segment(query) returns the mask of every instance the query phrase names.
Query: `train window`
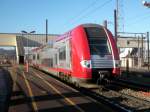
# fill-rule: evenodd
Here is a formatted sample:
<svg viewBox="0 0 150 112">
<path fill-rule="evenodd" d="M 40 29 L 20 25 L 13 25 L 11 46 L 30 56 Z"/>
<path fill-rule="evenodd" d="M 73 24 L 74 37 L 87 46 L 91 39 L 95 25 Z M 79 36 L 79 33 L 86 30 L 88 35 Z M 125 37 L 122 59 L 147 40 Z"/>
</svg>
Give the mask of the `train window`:
<svg viewBox="0 0 150 112">
<path fill-rule="evenodd" d="M 101 54 L 99 55 L 104 54 L 110 54 L 110 52 L 108 48 L 109 47 L 102 45 L 104 46 L 100 45 L 90 45 L 90 50 L 92 55 Z"/>
<path fill-rule="evenodd" d="M 57 54 L 56 53 L 54 58 L 55 60 L 55 65 L 57 65 Z"/>
<path fill-rule="evenodd" d="M 42 64 L 49 67 L 53 67 L 53 59 L 51 58 L 47 58 L 49 59 L 44 59 L 42 60 Z"/>
<path fill-rule="evenodd" d="M 35 60 L 35 54 L 33 54 L 33 60 Z"/>
<path fill-rule="evenodd" d="M 41 59 L 40 58 L 39 54 L 37 54 L 37 60 Z"/>
<path fill-rule="evenodd" d="M 66 49 L 67 48 L 63 47 L 59 49 L 59 59 L 62 60 L 66 60 Z"/>
<path fill-rule="evenodd" d="M 51 57 L 49 60 L 48 58 L 48 63 L 49 61 L 48 65 L 49 67 L 53 67 L 53 59 Z"/>
<path fill-rule="evenodd" d="M 90 51 L 92 55 L 111 54 L 110 44 L 109 43 L 106 35 L 103 29 L 98 27 L 99 28 L 95 27 L 91 27 L 89 28 L 85 28 L 86 33 L 87 35 L 90 48 Z"/>
<path fill-rule="evenodd" d="M 86 33 L 89 38 L 92 37 L 96 37 L 94 38 L 99 37 L 97 38 L 102 37 L 106 37 L 106 35 L 104 31 L 101 27 L 87 27 L 89 28 L 85 28 Z"/>
<path fill-rule="evenodd" d="M 102 39 L 98 40 L 97 39 L 93 41 L 92 39 L 92 42 L 89 42 L 91 54 L 93 55 L 96 54 L 94 55 L 99 54 L 111 54 L 111 51 L 109 43 L 106 39 Z"/>
<path fill-rule="evenodd" d="M 100 37 L 102 38 L 89 38 L 89 44 L 106 44 L 107 43 L 107 39 L 103 37 L 104 38 Z"/>
</svg>

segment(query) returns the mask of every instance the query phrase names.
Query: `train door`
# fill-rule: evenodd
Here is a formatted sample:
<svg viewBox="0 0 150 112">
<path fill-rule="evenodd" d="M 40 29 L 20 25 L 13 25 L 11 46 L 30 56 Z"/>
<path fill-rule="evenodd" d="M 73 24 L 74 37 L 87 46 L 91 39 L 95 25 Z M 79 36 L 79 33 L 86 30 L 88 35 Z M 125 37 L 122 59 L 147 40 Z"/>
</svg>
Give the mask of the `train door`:
<svg viewBox="0 0 150 112">
<path fill-rule="evenodd" d="M 67 69 L 71 69 L 71 52 L 70 54 L 71 50 L 70 46 L 70 42 L 71 41 L 67 40 L 66 45 L 66 67 Z"/>
<path fill-rule="evenodd" d="M 66 68 L 66 46 L 61 46 L 59 49 L 59 66 L 62 68 Z"/>
<path fill-rule="evenodd" d="M 54 66 L 53 64 L 54 68 L 57 68 L 58 62 L 58 57 L 56 56 L 58 56 L 56 52 L 53 56 L 53 62 Z"/>
</svg>

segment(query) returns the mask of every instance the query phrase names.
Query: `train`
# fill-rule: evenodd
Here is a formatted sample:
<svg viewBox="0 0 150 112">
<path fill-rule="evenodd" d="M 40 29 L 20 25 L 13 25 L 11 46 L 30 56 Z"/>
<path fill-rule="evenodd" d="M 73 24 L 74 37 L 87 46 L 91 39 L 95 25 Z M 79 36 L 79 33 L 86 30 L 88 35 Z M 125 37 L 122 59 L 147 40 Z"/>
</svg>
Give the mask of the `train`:
<svg viewBox="0 0 150 112">
<path fill-rule="evenodd" d="M 101 25 L 91 23 L 89 24 L 82 24 L 76 27 L 62 35 L 58 36 L 52 43 L 51 41 L 44 45 L 38 48 L 32 50 L 30 57 L 30 65 L 42 70 L 46 71 L 55 76 L 65 80 L 65 81 L 80 85 L 83 84 L 88 84 L 92 82 L 93 80 L 97 80 L 99 78 L 102 80 L 106 78 L 110 78 L 108 79 L 114 78 L 120 75 L 120 62 L 118 50 L 115 39 L 114 38 L 112 34 L 108 29 Z"/>
</svg>

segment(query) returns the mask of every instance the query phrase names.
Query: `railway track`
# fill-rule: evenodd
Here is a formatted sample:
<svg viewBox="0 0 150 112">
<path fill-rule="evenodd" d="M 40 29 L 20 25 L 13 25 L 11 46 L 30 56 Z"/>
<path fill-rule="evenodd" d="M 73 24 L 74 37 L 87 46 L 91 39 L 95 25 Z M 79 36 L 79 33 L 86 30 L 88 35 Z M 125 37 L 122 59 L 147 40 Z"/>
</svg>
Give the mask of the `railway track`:
<svg viewBox="0 0 150 112">
<path fill-rule="evenodd" d="M 38 84 L 42 82 L 44 82 L 48 83 L 48 82 L 53 84 L 53 81 L 51 82 L 49 82 L 49 79 L 52 79 L 51 76 L 49 76 L 42 72 L 38 70 L 32 69 L 29 70 L 31 71 L 27 73 L 25 72 L 23 70 L 23 72 L 27 74 L 25 75 L 28 77 L 26 77 L 29 82 L 33 83 L 38 86 L 38 88 L 43 85 L 40 85 Z M 105 111 L 107 110 L 109 112 L 109 111 L 113 112 L 113 109 L 109 108 L 109 107 L 108 105 L 104 105 L 104 104 L 100 102 L 101 103 L 97 102 L 97 100 L 95 100 L 87 95 L 83 94 L 80 96 L 84 96 L 91 99 L 95 102 L 96 101 L 95 105 L 93 108 L 92 106 L 92 103 L 91 106 L 86 106 L 84 108 L 84 104 L 82 107 L 82 99 L 81 97 L 79 101 L 80 103 L 75 104 L 77 105 L 73 104 L 76 108 L 76 106 L 79 107 L 83 108 L 84 110 L 88 110 L 86 111 L 84 112 L 88 112 L 92 110 L 92 109 L 97 110 L 97 109 L 99 110 L 100 108 L 100 112 L 102 111 L 103 112 L 105 109 Z M 21 76 L 22 73 L 22 69 L 21 71 L 20 67 L 17 71 L 18 75 L 23 78 L 22 74 Z M 35 81 L 31 79 L 37 79 L 39 83 L 38 83 L 34 82 Z M 71 88 L 73 87 L 70 87 L 70 84 L 69 86 L 67 85 L 66 88 L 67 86 L 69 87 L 67 88 Z M 78 90 L 74 88 L 72 89 L 76 91 Z M 57 81 L 55 82 L 54 83 L 60 82 L 61 81 Z M 50 90 L 46 90 L 48 94 L 49 91 Z M 63 85 L 61 86 L 65 85 L 67 84 L 61 84 Z M 82 94 L 78 91 L 77 93 L 79 92 L 79 94 Z M 41 76 L 42 78 L 41 80 L 40 78 Z M 66 91 L 65 89 L 62 91 Z M 37 76 L 39 76 L 39 79 L 38 78 Z M 74 101 L 72 100 L 73 101 L 68 101 L 70 102 Z M 67 98 L 68 97 L 64 98 L 67 99 Z M 77 101 L 77 100 L 78 99 L 74 100 Z M 102 105 L 104 106 L 99 106 Z M 57 87 L 56 89 L 58 89 Z M 86 103 L 88 103 L 87 101 Z M 90 107 L 92 107 L 91 109 Z"/>
<path fill-rule="evenodd" d="M 124 108 L 123 106 L 119 105 L 118 104 L 116 101 L 112 100 L 105 96 L 99 93 L 99 89 L 90 90 L 86 88 L 82 88 L 81 90 L 80 88 L 80 92 L 82 92 L 82 93 L 91 97 L 95 99 L 100 102 L 101 102 L 106 105 L 110 105 L 108 106 L 110 107 L 117 111 L 126 112 L 130 112 L 130 109 Z"/>
<path fill-rule="evenodd" d="M 113 109 L 117 111 L 127 112 L 134 111 L 148 111 L 150 108 L 150 101 L 145 100 L 126 93 L 126 91 L 128 91 L 127 89 L 125 92 L 125 89 L 121 89 L 122 87 L 121 85 L 117 86 L 117 84 L 109 84 L 101 87 L 103 88 L 100 90 L 101 86 L 100 88 L 89 89 L 81 87 L 79 88 L 72 86 L 74 85 L 69 84 L 69 86 L 71 86 L 79 91 L 84 94 L 106 105 L 108 105 Z M 61 79 L 56 78 L 59 80 Z M 65 83 L 67 82 L 62 81 Z M 37 69 L 36 71 L 38 71 Z M 120 88 L 120 92 L 119 90 Z"/>
<path fill-rule="evenodd" d="M 147 85 L 135 83 L 127 81 L 122 80 L 120 79 L 116 79 L 118 80 L 108 81 L 110 82 L 104 85 L 100 85 L 100 90 L 97 89 L 91 90 L 98 94 L 103 96 L 107 98 L 109 98 L 109 100 L 112 100 L 115 104 L 124 109 L 130 111 L 128 110 L 135 111 L 149 111 L 150 109 L 150 93 L 149 91 L 150 87 Z"/>
<path fill-rule="evenodd" d="M 111 107 L 112 105 L 114 109 L 115 108 L 120 111 L 130 112 L 131 111 L 140 111 L 149 112 L 150 108 L 150 100 L 148 96 L 143 98 L 139 98 L 141 97 L 138 92 L 137 90 L 135 93 L 135 87 L 142 93 L 141 88 L 142 87 L 138 88 L 137 85 L 137 84 L 134 86 L 131 86 L 130 83 L 125 85 L 124 83 L 124 85 L 121 83 L 116 83 L 113 81 L 109 81 L 112 82 L 104 85 L 99 85 L 99 88 L 95 88 L 90 90 L 85 88 L 83 88 L 79 91 L 83 91 L 83 93 L 90 95 L 90 96 L 96 98 L 94 99 L 99 99 L 105 103 L 107 102 Z M 147 90 L 147 88 L 145 88 L 144 89 L 145 85 L 143 88 L 142 90 Z M 126 87 L 131 87 L 129 88 L 124 88 Z M 131 89 L 134 88 L 134 90 Z"/>
<path fill-rule="evenodd" d="M 123 87 L 131 88 L 132 89 L 137 91 L 138 90 L 139 91 L 150 92 L 150 85 L 138 83 L 135 82 L 122 79 L 117 79 L 112 81 L 111 82 L 111 83 L 122 86 Z"/>
<path fill-rule="evenodd" d="M 112 101 L 109 100 L 105 97 L 101 95 L 100 95 L 97 93 L 86 88 L 80 88 L 82 87 L 79 88 L 75 86 L 60 79 L 56 77 L 52 76 L 53 77 L 62 82 L 70 86 L 76 90 L 80 91 L 81 94 L 82 92 L 82 94 L 87 96 L 105 105 L 112 108 L 112 110 L 125 112 L 129 112 L 130 111 L 116 104 Z M 40 72 L 41 72 L 41 71 L 34 69 L 32 70 L 36 70 L 34 71 L 38 72 L 36 71 Z M 45 75 L 45 71 L 44 74 L 42 71 L 43 75 Z"/>
<path fill-rule="evenodd" d="M 124 109 L 130 111 L 128 110 L 135 111 L 149 111 L 150 109 L 150 97 L 148 96 L 149 94 L 146 96 L 142 96 L 143 93 L 149 93 L 149 87 L 148 85 L 144 85 L 121 80 L 115 80 L 111 81 L 108 81 L 110 82 L 104 85 L 100 85 L 100 90 L 97 89 L 93 90 L 94 92 L 107 98 L 120 107 Z"/>
<path fill-rule="evenodd" d="M 95 94 L 102 96 L 106 98 L 110 101 L 112 102 L 119 107 L 126 111 L 148 111 L 150 108 L 150 101 L 140 98 L 131 94 L 127 94 L 129 93 L 128 91 L 130 90 L 126 89 L 121 89 L 120 86 L 118 86 L 110 84 L 110 85 L 103 87 L 102 88 L 99 92 L 99 89 L 95 89 L 90 91 L 97 93 Z M 133 92 L 132 90 L 131 92 Z"/>
</svg>

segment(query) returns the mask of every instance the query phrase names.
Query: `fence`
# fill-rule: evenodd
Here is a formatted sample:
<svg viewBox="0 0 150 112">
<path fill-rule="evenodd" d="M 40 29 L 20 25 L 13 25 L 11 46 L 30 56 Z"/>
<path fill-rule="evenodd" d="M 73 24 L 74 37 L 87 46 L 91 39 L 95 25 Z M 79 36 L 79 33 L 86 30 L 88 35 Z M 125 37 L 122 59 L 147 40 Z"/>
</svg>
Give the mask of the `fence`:
<svg viewBox="0 0 150 112">
<path fill-rule="evenodd" d="M 120 52 L 121 67 L 125 69 L 130 68 L 128 69 L 149 70 L 150 62 L 149 44 L 149 32 L 146 33 L 124 33 L 126 36 L 120 36 L 120 41 L 117 43 L 119 48 Z M 122 52 L 123 55 L 121 55 Z M 128 35 L 125 34 L 130 34 Z"/>
</svg>

